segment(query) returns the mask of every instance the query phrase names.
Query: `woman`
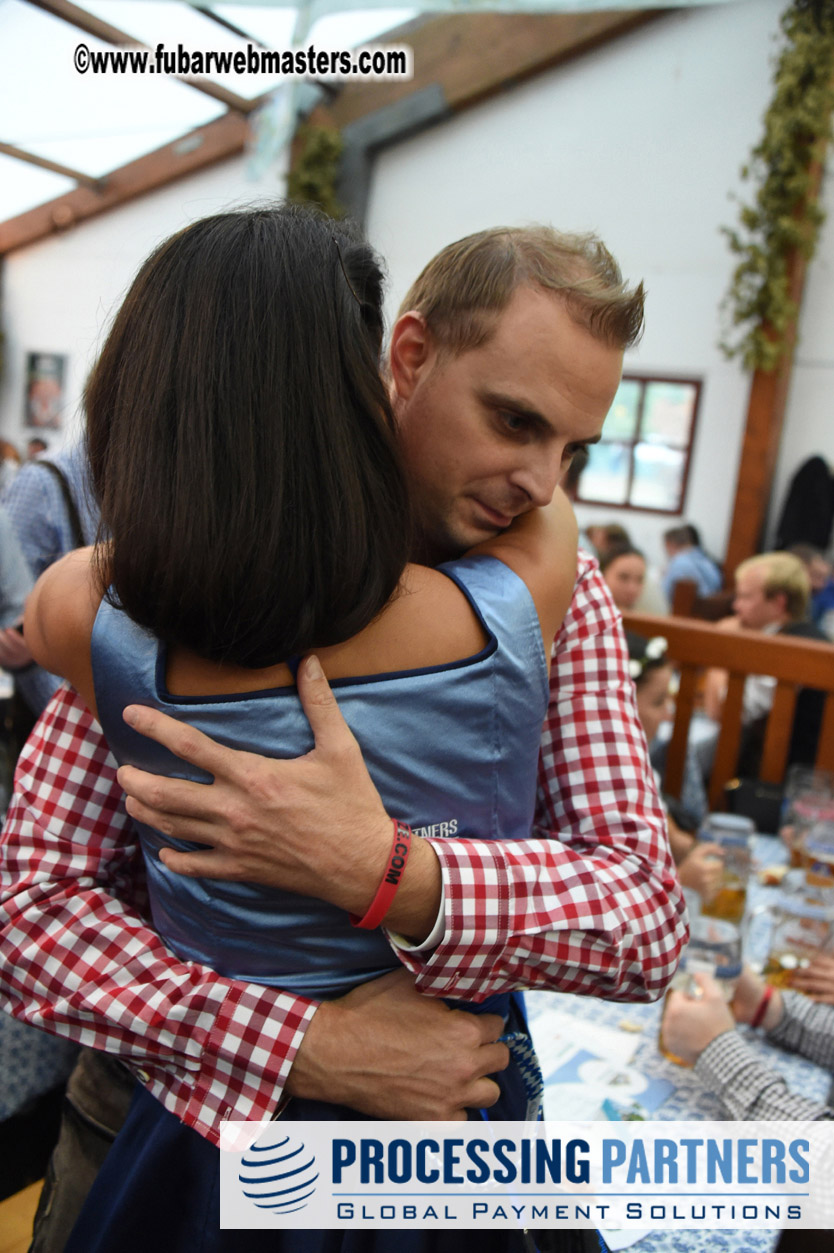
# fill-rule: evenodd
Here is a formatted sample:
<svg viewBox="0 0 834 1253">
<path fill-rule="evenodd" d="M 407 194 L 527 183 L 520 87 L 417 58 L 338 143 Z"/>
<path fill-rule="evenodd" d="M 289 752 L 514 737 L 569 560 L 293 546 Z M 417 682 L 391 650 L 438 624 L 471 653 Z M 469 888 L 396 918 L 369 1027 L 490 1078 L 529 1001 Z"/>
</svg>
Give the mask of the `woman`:
<svg viewBox="0 0 834 1253">
<path fill-rule="evenodd" d="M 634 610 L 644 588 L 646 576 L 646 559 L 640 551 L 629 544 L 609 548 L 599 559 L 600 569 L 612 595 L 615 605 L 623 612 Z"/>
<path fill-rule="evenodd" d="M 490 831 L 495 838 L 524 838 L 531 827 L 540 728 L 547 701 L 546 648 L 570 600 L 575 568 L 575 529 L 566 502 L 526 515 L 508 532 L 437 571 L 406 563 L 410 543 L 407 502 L 387 397 L 377 369 L 382 333 L 380 271 L 371 250 L 341 227 L 303 211 L 288 208 L 222 215 L 196 224 L 162 245 L 143 267 L 118 315 L 87 389 L 88 437 L 93 478 L 111 541 L 53 567 L 33 594 L 28 630 L 36 655 L 72 681 L 98 715 L 116 757 L 161 773 L 201 776 L 128 729 L 120 714 L 130 702 L 155 704 L 237 747 L 296 757 L 312 746 L 293 682 L 298 657 L 314 649 L 340 700 L 389 813 L 421 827 L 456 816 L 458 833 Z M 398 966 L 378 922 L 420 938 L 428 932 L 422 887 L 439 873 L 429 843 L 415 840 L 395 894 L 374 892 L 392 840 L 386 818 L 370 849 L 339 845 L 345 873 L 328 899 L 317 899 L 315 882 L 298 880 L 292 891 L 173 875 L 160 832 L 141 827 L 155 927 L 177 955 L 212 965 L 223 974 L 269 983 L 318 998 L 334 997 Z M 215 1151 L 140 1091 L 68 1248 L 127 1252 L 125 1231 L 141 1231 L 141 1247 L 193 1250 L 237 1247 L 234 1234 L 214 1231 Z M 521 1074 L 512 1064 L 501 1078 L 501 1115 L 523 1118 L 527 1100 Z M 285 1118 L 352 1116 L 330 1104 L 293 1100 Z M 193 1182 L 161 1216 L 158 1183 L 187 1177 Z M 333 1248 L 329 1232 L 284 1237 L 280 1248 Z M 519 1030 L 518 1010 L 503 996 L 485 1006 Z"/>
</svg>

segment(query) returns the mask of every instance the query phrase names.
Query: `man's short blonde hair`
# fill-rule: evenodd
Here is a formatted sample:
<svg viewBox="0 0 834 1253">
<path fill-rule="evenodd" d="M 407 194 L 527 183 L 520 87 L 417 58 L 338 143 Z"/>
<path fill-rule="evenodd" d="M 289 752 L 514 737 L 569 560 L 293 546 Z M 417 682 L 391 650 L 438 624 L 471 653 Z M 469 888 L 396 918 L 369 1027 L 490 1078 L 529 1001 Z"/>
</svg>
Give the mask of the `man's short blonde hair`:
<svg viewBox="0 0 834 1253">
<path fill-rule="evenodd" d="M 786 601 L 786 612 L 791 621 L 804 621 L 808 616 L 811 591 L 810 580 L 805 566 L 799 558 L 787 552 L 771 552 L 752 557 L 740 563 L 735 572 L 736 579 L 740 574 L 759 569 L 763 575 L 763 588 L 765 596 L 770 599 L 779 594 L 784 594 Z"/>
<path fill-rule="evenodd" d="M 413 310 L 422 314 L 438 345 L 453 356 L 478 347 L 488 340 L 499 317 L 518 288 L 529 286 L 553 293 L 563 299 L 572 318 L 599 341 L 622 350 L 637 343 L 643 330 L 644 294 L 642 283 L 632 288 L 625 283 L 616 261 L 597 236 L 560 233 L 547 225 L 515 228 L 495 228 L 476 233 L 443 248 L 427 265 L 405 296 L 398 315 Z"/>
</svg>

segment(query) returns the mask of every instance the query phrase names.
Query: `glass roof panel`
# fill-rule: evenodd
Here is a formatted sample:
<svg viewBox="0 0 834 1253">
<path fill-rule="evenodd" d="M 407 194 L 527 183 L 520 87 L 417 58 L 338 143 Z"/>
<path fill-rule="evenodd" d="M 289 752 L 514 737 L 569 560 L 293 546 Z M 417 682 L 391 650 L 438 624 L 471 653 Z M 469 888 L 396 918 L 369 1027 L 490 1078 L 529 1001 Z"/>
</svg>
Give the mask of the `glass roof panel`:
<svg viewBox="0 0 834 1253">
<path fill-rule="evenodd" d="M 65 22 L 18 0 L 0 0 L 0 138 L 6 142 L 96 178 L 165 144 L 225 113 L 223 105 L 173 79 L 151 75 L 78 73 L 72 55 L 81 42 L 92 52 L 110 47 Z M 32 73 L 32 61 L 37 56 L 37 74 Z"/>
<path fill-rule="evenodd" d="M 0 153 L 0 222 L 9 219 L 47 202 L 75 188 L 75 182 L 67 177 L 44 170 Z"/>
<path fill-rule="evenodd" d="M 190 54 L 197 53 L 246 51 L 247 40 L 234 34 L 185 3 L 162 0 L 92 0 L 83 7 L 154 50 L 161 41 L 168 52 L 175 53 L 178 44 Z M 209 73 L 201 75 L 248 100 L 269 91 L 278 84 L 279 78 L 267 75 Z M 244 24 L 230 16 L 229 21 L 240 27 Z M 291 23 L 294 10 L 289 11 Z"/>
</svg>

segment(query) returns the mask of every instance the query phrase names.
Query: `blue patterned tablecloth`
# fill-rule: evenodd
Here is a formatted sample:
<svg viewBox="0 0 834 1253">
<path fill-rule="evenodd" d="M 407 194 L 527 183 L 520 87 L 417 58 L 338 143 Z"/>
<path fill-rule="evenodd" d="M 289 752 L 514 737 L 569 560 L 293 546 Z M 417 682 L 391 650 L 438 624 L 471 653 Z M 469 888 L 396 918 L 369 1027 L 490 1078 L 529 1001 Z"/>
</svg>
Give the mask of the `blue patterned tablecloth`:
<svg viewBox="0 0 834 1253">
<path fill-rule="evenodd" d="M 577 1023 L 577 1039 L 593 1052 L 594 1026 L 598 1024 L 615 1030 L 625 1023 L 640 1028 L 637 1048 L 631 1066 L 650 1078 L 673 1081 L 676 1089 L 652 1115 L 655 1120 L 702 1120 L 727 1121 L 728 1117 L 719 1099 L 705 1089 L 692 1071 L 676 1066 L 660 1055 L 657 1044 L 663 1001 L 651 1004 L 614 1002 L 549 992 L 526 992 L 525 997 L 533 1039 L 544 1042 L 549 1012 L 569 1013 Z M 641 1253 L 762 1253 L 771 1253 L 780 1232 L 774 1230 L 682 1231 L 658 1230 L 647 1235 L 633 1247 Z M 768 1044 L 759 1034 L 740 1028 L 751 1048 L 786 1079 L 789 1086 L 810 1099 L 827 1100 L 833 1078 L 827 1070 Z M 759 836 L 755 848 L 756 867 L 785 860 L 782 847 L 777 838 Z M 750 907 L 767 904 L 777 890 L 753 883 L 748 893 Z M 758 927 L 751 937 L 754 957 L 763 939 Z"/>
</svg>

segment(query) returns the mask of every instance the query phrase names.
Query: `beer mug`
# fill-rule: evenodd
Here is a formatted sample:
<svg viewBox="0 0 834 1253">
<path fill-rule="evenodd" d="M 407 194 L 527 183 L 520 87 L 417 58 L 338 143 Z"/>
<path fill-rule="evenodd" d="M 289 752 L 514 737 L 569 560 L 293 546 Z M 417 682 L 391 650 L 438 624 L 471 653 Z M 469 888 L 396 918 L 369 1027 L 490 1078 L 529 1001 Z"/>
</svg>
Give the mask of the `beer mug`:
<svg viewBox="0 0 834 1253">
<path fill-rule="evenodd" d="M 826 890 L 834 888 L 834 821 L 827 820 L 818 822 L 809 829 L 802 839 L 800 846 L 800 861 L 805 873 L 807 887 Z"/>
<path fill-rule="evenodd" d="M 789 987 L 794 971 L 807 967 L 813 957 L 830 946 L 834 940 L 834 887 L 821 890 L 809 890 L 802 871 L 790 871 L 774 903 L 760 905 L 753 911 L 753 915 L 765 913 L 770 923 L 770 935 L 768 953 L 762 975 L 772 986 L 780 988 Z"/>
<path fill-rule="evenodd" d="M 690 920 L 690 940 L 683 952 L 680 964 L 667 990 L 658 1041 L 659 1050 L 666 1059 L 677 1065 L 688 1068 L 692 1065 L 667 1049 L 663 1042 L 663 1020 L 670 993 L 674 990 L 681 990 L 691 995 L 697 987 L 693 977 L 696 973 L 706 973 L 716 979 L 728 1004 L 731 1002 L 742 970 L 742 936 L 738 926 L 725 920 L 700 915 Z"/>
<path fill-rule="evenodd" d="M 801 846 L 808 831 L 820 821 L 834 820 L 834 777 L 831 772 L 806 766 L 794 765 L 788 771 L 785 784 L 779 834 L 790 851 L 790 863 L 794 868 L 802 865 Z"/>
<path fill-rule="evenodd" d="M 724 920 L 737 925 L 741 922 L 745 911 L 747 888 L 752 862 L 752 841 L 755 834 L 755 826 L 751 820 L 740 815 L 718 813 L 708 815 L 698 832 L 699 839 L 716 843 L 720 846 L 723 854 L 723 871 L 722 882 L 718 892 L 711 902 L 702 906 L 702 914 L 707 917 Z"/>
</svg>

